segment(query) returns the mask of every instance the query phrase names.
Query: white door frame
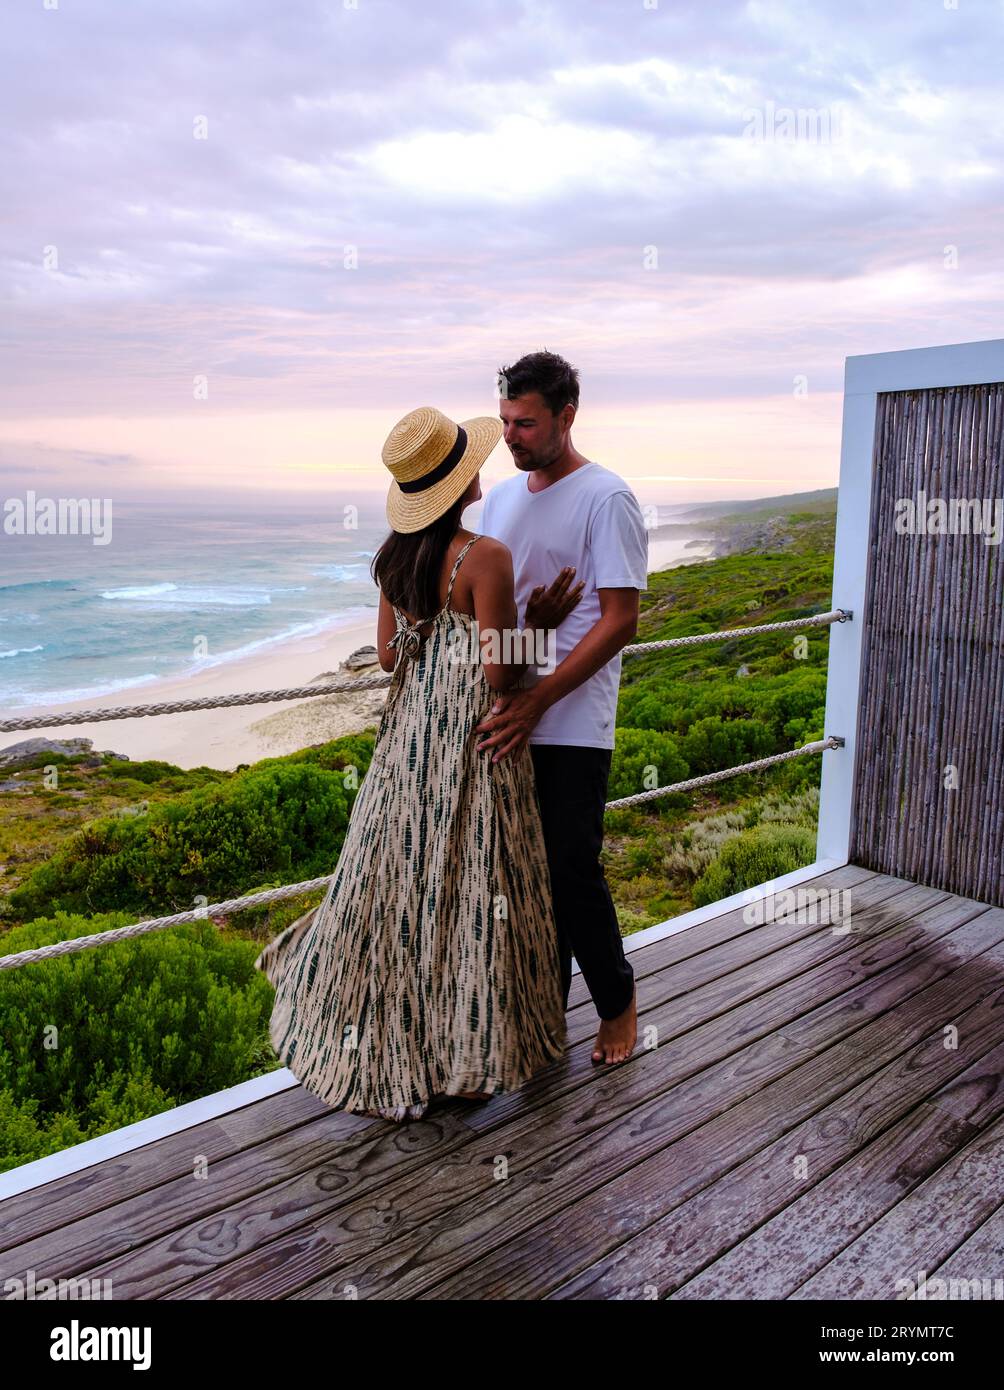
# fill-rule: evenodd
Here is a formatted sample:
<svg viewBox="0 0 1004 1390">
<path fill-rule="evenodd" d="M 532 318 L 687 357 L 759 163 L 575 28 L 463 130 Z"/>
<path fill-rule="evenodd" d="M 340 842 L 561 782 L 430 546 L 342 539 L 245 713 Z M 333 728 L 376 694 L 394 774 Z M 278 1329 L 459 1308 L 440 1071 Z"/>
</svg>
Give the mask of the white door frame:
<svg viewBox="0 0 1004 1390">
<path fill-rule="evenodd" d="M 845 737 L 845 747 L 823 755 L 816 859 L 847 863 L 850 845 L 861 672 L 861 658 L 866 618 L 864 607 L 870 537 L 870 513 L 874 463 L 876 406 L 878 393 L 987 383 L 1004 381 L 1004 338 L 934 347 L 847 357 L 845 367 L 842 439 L 835 546 L 832 606 L 853 610 L 853 620 L 830 625 L 824 733 Z"/>
</svg>

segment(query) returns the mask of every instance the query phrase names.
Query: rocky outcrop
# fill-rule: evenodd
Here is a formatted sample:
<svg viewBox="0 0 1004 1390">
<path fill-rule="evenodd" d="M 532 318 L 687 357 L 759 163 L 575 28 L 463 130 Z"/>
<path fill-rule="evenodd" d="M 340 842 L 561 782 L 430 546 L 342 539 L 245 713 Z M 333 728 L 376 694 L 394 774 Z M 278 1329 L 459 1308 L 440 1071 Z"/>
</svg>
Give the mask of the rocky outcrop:
<svg viewBox="0 0 1004 1390">
<path fill-rule="evenodd" d="M 74 738 L 58 740 L 35 737 L 0 749 L 0 768 L 9 769 L 16 768 L 36 759 L 40 754 L 73 756 L 88 755 L 84 766 L 100 766 L 104 760 L 130 761 L 127 755 L 108 750 L 94 752 L 92 740 L 87 738 Z"/>
<path fill-rule="evenodd" d="M 378 654 L 375 646 L 367 645 L 357 649 L 340 662 L 338 671 L 322 673 L 311 679 L 311 684 L 336 680 L 340 677 L 350 677 L 357 674 L 373 674 L 372 668 L 379 668 Z"/>
<path fill-rule="evenodd" d="M 774 553 L 790 549 L 796 540 L 792 533 L 789 519 L 782 515 L 741 520 L 717 523 L 714 529 L 714 557 L 718 558 L 751 551 L 759 553 Z"/>
<path fill-rule="evenodd" d="M 374 665 L 378 665 L 378 654 L 375 645 L 367 645 L 357 649 L 340 663 L 340 669 L 348 672 L 363 670 Z"/>
</svg>

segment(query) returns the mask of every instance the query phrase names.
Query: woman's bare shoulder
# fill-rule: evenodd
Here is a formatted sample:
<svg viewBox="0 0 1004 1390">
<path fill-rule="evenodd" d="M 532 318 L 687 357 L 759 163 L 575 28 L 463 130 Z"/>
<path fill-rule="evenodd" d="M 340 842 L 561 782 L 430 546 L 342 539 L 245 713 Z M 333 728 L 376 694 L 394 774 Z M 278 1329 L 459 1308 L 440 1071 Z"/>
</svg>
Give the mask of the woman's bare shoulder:
<svg viewBox="0 0 1004 1390">
<path fill-rule="evenodd" d="M 474 559 L 476 568 L 490 568 L 495 567 L 507 560 L 511 561 L 511 553 L 506 545 L 496 538 L 480 534 L 477 544 L 472 546 L 468 554 L 467 560 Z"/>
<path fill-rule="evenodd" d="M 475 590 L 494 590 L 500 584 L 511 582 L 513 563 L 508 547 L 495 538 L 479 533 L 477 543 L 471 545 L 460 568 L 458 576 L 461 593 L 473 597 Z"/>
</svg>

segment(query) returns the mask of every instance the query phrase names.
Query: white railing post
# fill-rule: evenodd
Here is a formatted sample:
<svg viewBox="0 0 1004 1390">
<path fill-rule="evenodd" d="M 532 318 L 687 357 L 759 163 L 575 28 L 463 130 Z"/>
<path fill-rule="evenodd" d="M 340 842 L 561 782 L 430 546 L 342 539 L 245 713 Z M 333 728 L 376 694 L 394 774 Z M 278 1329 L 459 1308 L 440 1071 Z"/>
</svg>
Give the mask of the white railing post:
<svg viewBox="0 0 1004 1390">
<path fill-rule="evenodd" d="M 875 391 L 853 392 L 849 384 L 851 358 L 846 361 L 841 454 L 833 572 L 833 606 L 852 611 L 852 620 L 830 626 L 824 733 L 845 738 L 845 746 L 822 760 L 816 858 L 847 863 L 849 851 L 862 645 L 864 629 L 864 604 L 869 543 L 869 520 L 873 466 L 876 395 Z"/>
</svg>

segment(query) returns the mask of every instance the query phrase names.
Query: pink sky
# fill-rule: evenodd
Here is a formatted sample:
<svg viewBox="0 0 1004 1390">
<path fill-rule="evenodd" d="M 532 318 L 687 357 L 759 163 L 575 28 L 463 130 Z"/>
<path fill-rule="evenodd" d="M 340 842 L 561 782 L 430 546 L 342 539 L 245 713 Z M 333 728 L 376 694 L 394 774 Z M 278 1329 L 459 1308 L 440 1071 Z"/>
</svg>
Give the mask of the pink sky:
<svg viewBox="0 0 1004 1390">
<path fill-rule="evenodd" d="M 0 491 L 125 497 L 386 492 L 379 447 L 395 419 L 421 403 L 459 418 L 497 412 L 496 369 L 539 347 L 563 353 L 582 373 L 575 446 L 628 479 L 644 502 L 756 496 L 835 485 L 838 470 L 842 372 L 846 355 L 1000 336 L 1002 322 L 1000 7 L 831 2 L 812 6 L 581 1 L 552 4 L 362 1 L 357 5 L 234 3 L 129 6 L 86 0 L 54 10 L 19 8 L 5 23 L 3 217 L 0 221 Z M 482 472 L 484 488 L 513 469 L 501 447 Z"/>
</svg>

